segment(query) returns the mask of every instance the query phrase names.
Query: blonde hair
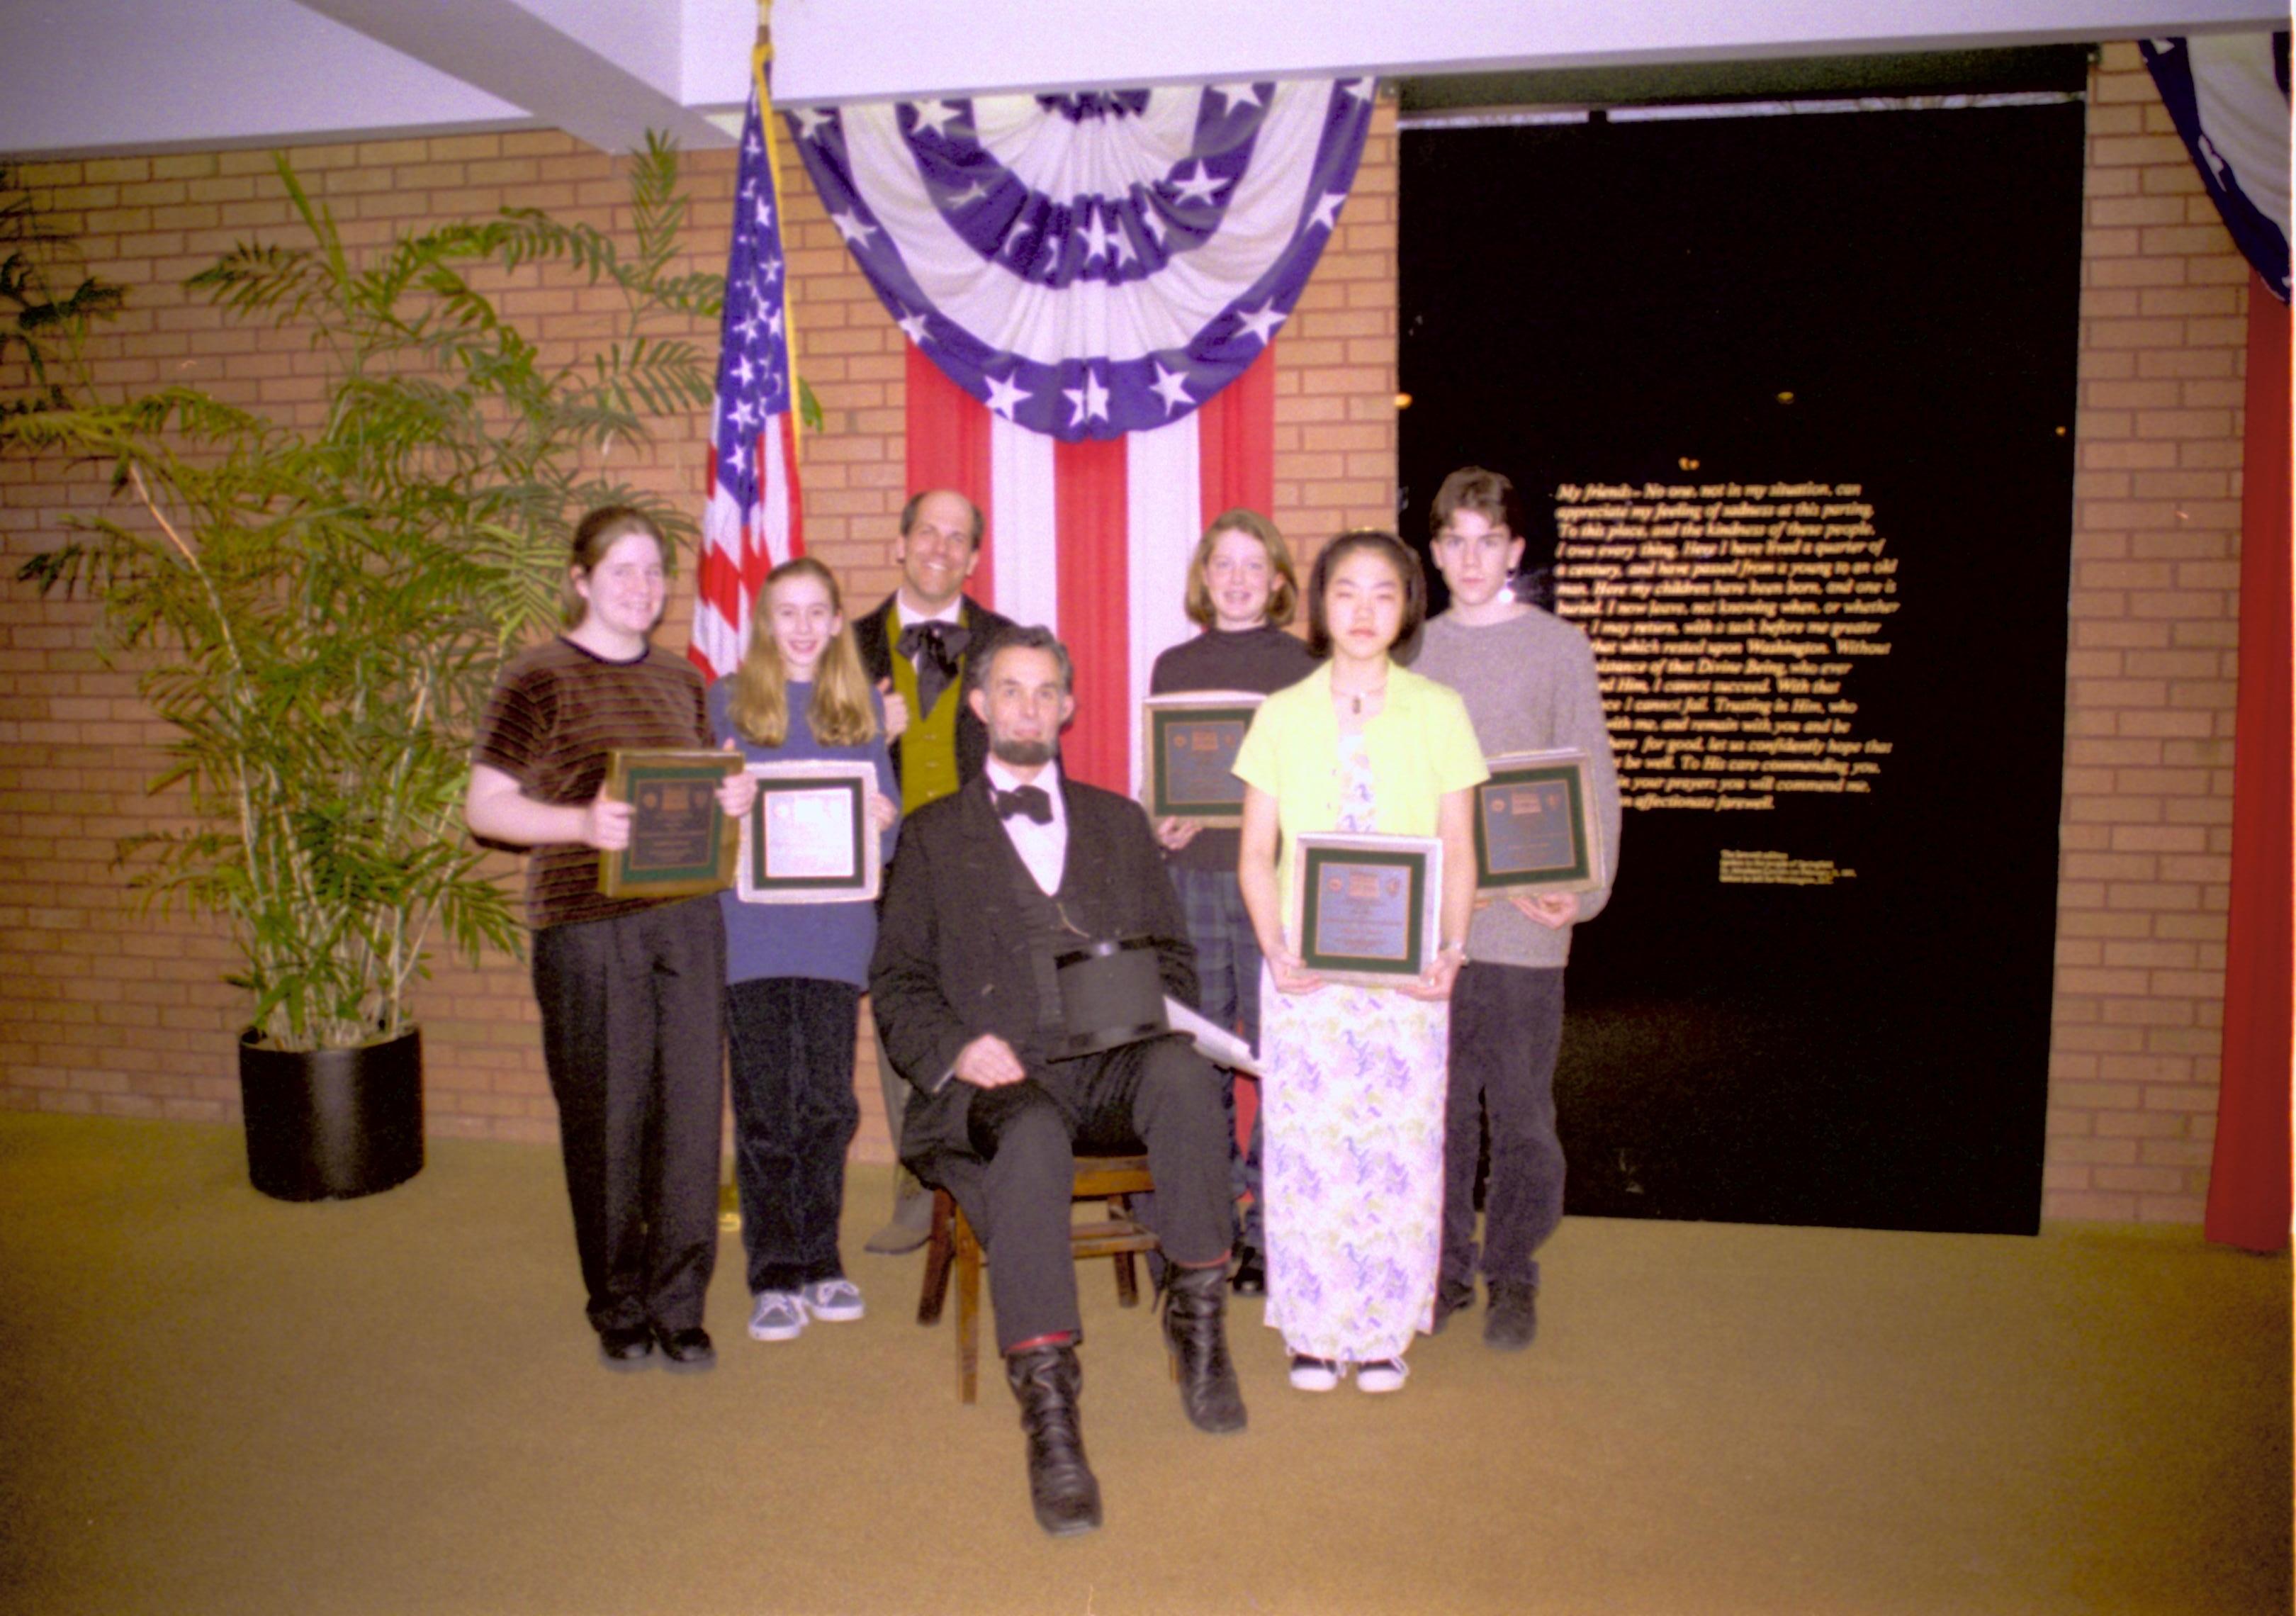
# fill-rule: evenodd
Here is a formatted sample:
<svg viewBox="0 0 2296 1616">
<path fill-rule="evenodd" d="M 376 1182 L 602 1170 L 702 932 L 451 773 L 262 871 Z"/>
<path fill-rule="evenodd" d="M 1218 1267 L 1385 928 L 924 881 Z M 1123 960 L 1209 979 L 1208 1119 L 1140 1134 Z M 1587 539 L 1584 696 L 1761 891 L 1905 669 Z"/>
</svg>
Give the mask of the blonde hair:
<svg viewBox="0 0 2296 1616">
<path fill-rule="evenodd" d="M 788 739 L 787 676 L 771 627 L 771 597 L 776 585 L 792 577 L 810 577 L 821 582 L 841 624 L 817 662 L 808 719 L 816 742 L 832 747 L 865 744 L 879 733 L 868 682 L 850 626 L 842 622 L 841 592 L 831 570 L 818 561 L 800 555 L 773 569 L 759 589 L 744 656 L 731 678 L 727 717 L 742 738 L 760 746 L 779 747 Z"/>
<path fill-rule="evenodd" d="M 1279 628 L 1288 625 L 1294 616 L 1300 594 L 1294 562 L 1284 539 L 1272 520 L 1247 507 L 1234 507 L 1222 513 L 1210 522 L 1196 545 L 1188 570 L 1185 606 L 1187 617 L 1200 627 L 1209 630 L 1217 625 L 1217 612 L 1210 594 L 1206 570 L 1220 533 L 1238 530 L 1258 540 L 1265 550 L 1274 578 L 1267 615 L 1267 624 Z"/>
</svg>

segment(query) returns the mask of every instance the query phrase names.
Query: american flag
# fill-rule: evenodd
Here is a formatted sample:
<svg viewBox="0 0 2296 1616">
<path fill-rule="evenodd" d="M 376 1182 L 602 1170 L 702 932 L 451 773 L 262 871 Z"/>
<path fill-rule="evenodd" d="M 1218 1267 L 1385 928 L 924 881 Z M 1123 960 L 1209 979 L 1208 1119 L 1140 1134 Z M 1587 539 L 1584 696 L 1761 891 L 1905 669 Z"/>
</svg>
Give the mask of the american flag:
<svg viewBox="0 0 2296 1616">
<path fill-rule="evenodd" d="M 758 590 L 773 565 L 803 551 L 783 252 L 781 246 L 771 129 L 761 114 L 761 75 L 755 76 L 743 126 L 724 305 L 720 357 L 693 625 L 687 654 L 708 679 L 726 676 L 740 662 Z"/>
</svg>

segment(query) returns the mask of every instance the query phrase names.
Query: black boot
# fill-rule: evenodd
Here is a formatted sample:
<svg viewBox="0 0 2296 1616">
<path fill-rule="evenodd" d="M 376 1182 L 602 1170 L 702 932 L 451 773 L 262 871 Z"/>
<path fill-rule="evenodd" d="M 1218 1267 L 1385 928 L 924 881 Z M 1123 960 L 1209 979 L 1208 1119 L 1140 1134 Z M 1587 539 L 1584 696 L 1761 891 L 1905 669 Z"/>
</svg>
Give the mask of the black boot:
<svg viewBox="0 0 2296 1616">
<path fill-rule="evenodd" d="M 1027 1437 L 1030 1497 L 1040 1527 L 1054 1536 L 1070 1535 L 1095 1529 L 1103 1522 L 1100 1492 L 1083 1450 L 1078 1407 L 1082 1371 L 1073 1345 L 1036 1347 L 1006 1356 L 1006 1377 L 1021 1407 L 1021 1423 Z"/>
<path fill-rule="evenodd" d="M 1239 1247 L 1236 1265 L 1231 1281 L 1233 1290 L 1238 1295 L 1260 1296 L 1266 1294 L 1267 1285 L 1265 1261 L 1262 1254 L 1257 1247 L 1247 1243 Z"/>
<path fill-rule="evenodd" d="M 1163 1326 L 1187 1417 L 1201 1430 L 1215 1434 L 1244 1430 L 1246 1415 L 1234 1368 L 1227 1349 L 1224 1326 L 1226 1280 L 1225 1264 L 1187 1268 L 1176 1264 L 1168 1268 Z"/>
</svg>

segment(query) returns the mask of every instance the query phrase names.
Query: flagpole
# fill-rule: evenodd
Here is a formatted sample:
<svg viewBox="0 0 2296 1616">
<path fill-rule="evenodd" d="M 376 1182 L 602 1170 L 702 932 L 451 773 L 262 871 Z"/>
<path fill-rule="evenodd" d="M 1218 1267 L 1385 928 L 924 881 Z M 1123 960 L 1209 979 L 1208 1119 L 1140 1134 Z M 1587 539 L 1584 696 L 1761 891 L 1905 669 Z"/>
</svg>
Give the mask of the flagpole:
<svg viewBox="0 0 2296 1616">
<path fill-rule="evenodd" d="M 766 143 L 767 165 L 779 195 L 782 177 L 775 119 L 771 100 L 770 78 L 773 52 L 770 21 L 773 0 L 758 0 L 758 37 L 752 54 L 753 86 L 759 100 L 761 127 Z M 786 350 L 790 370 L 790 420 L 793 458 L 805 431 L 797 361 L 798 343 L 795 327 L 793 290 L 785 282 L 783 306 Z M 777 207 L 773 226 L 777 242 L 782 242 L 781 208 Z"/>
</svg>

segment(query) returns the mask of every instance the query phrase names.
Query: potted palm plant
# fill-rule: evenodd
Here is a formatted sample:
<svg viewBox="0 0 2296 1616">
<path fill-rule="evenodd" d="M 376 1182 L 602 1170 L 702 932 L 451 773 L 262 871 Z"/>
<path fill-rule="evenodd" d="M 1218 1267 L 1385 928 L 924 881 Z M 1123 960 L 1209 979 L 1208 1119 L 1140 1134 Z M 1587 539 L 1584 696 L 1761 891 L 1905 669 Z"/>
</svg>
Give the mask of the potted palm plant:
<svg viewBox="0 0 2296 1616">
<path fill-rule="evenodd" d="M 422 1164 L 420 1041 L 408 1001 L 431 947 L 518 949 L 512 906 L 460 821 L 472 723 L 505 656 L 554 617 L 568 526 L 583 508 L 611 501 L 644 506 L 673 535 L 692 523 L 603 472 L 612 446 L 644 438 L 649 417 L 707 403 L 710 376 L 696 347 L 649 328 L 714 316 L 723 286 L 717 275 L 671 273 L 685 213 L 675 151 L 658 142 L 632 164 L 635 244 L 529 209 L 400 237 L 360 263 L 283 157 L 277 170 L 307 239 L 296 246 L 240 245 L 189 283 L 234 316 L 306 334 L 326 365 L 324 406 L 291 422 L 183 386 L 111 402 L 58 391 L 0 417 L 0 447 L 77 455 L 107 467 L 113 499 L 21 572 L 44 590 L 86 592 L 100 603 L 106 652 L 130 658 L 142 697 L 173 733 L 154 791 L 181 787 L 184 821 L 124 842 L 119 855 L 146 901 L 227 923 L 250 1009 L 239 1054 L 250 1173 L 258 1189 L 291 1200 L 363 1194 L 404 1180 Z M 577 357 L 552 362 L 490 293 L 529 265 L 619 289 L 622 315 L 612 340 Z"/>
</svg>

